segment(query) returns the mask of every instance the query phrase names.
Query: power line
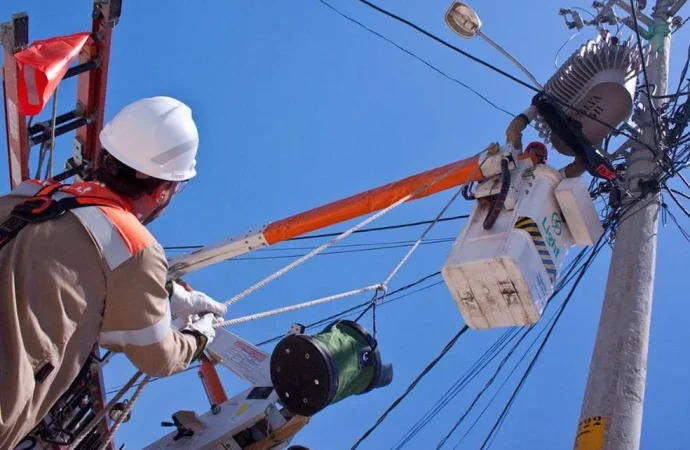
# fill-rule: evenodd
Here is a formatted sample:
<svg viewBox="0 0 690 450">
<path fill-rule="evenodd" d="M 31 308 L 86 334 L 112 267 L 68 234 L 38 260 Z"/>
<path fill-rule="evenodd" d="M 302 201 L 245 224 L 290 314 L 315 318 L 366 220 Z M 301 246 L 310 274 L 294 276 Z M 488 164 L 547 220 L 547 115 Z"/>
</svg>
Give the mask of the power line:
<svg viewBox="0 0 690 450">
<path fill-rule="evenodd" d="M 379 12 L 412 28 L 439 43 L 488 68 L 535 92 L 540 92 L 539 89 L 524 81 L 506 72 L 482 59 L 462 50 L 418 26 L 408 20 L 386 10 L 366 0 L 357 0 L 360 2 Z"/>
<path fill-rule="evenodd" d="M 402 243 L 400 244 L 383 245 L 374 247 L 354 249 L 323 252 L 314 256 L 336 255 L 358 253 L 404 248 L 409 247 L 411 243 Z M 233 258 L 227 258 L 226 262 L 246 261 L 269 260 L 292 259 L 302 257 L 306 255 L 306 253 L 301 253 L 299 254 L 294 254 L 267 256 L 250 256 L 246 257 L 242 256 Z M 437 244 L 453 242 L 455 238 L 449 237 L 444 238 L 424 240 L 420 245 L 428 246 Z M 290 249 L 273 249 L 271 250 L 279 251 L 292 250 Z M 362 244 L 365 245 L 372 245 L 370 244 Z"/>
<path fill-rule="evenodd" d="M 484 450 L 489 442 L 503 422 L 525 382 L 539 358 L 554 329 L 575 292 L 580 282 L 601 249 L 606 233 L 601 236 L 587 260 L 583 265 L 578 274 L 568 294 L 559 308 L 555 316 L 554 320 L 526 370 L 494 425 L 482 444 L 480 450 Z"/>
<path fill-rule="evenodd" d="M 484 370 L 516 337 L 520 330 L 516 326 L 504 332 L 464 374 L 456 380 L 453 384 L 441 397 L 394 445 L 393 450 L 400 450 L 404 447 L 456 397 L 468 386 L 470 382 Z"/>
<path fill-rule="evenodd" d="M 416 59 L 449 80 L 456 83 L 470 91 L 496 109 L 512 117 L 516 117 L 516 115 L 497 105 L 486 97 L 465 83 L 449 75 L 424 59 L 381 34 L 342 12 L 324 0 L 317 0 L 321 3 L 342 17 L 358 25 L 367 31 L 382 39 L 400 50 Z"/>
<path fill-rule="evenodd" d="M 194 366 L 190 366 L 183 370 L 172 375 L 171 376 L 179 375 L 190 371 L 194 370 L 200 366 L 195 364 Z M 106 392 L 106 396 L 120 391 L 125 385 L 121 385 L 110 389 Z M 148 384 L 163 379 L 171 378 L 168 376 L 166 377 L 159 377 L 151 378 L 148 382 Z M 131 388 L 135 388 L 141 384 L 141 381 L 132 385 Z"/>
<path fill-rule="evenodd" d="M 318 326 L 352 312 L 369 304 L 369 302 L 365 302 L 360 304 L 332 316 L 320 320 L 306 326 L 305 329 L 309 329 Z M 390 298 L 385 301 L 380 303 L 379 307 L 395 301 L 418 293 L 439 285 L 444 281 L 439 281 L 415 290 L 409 293 Z M 407 290 L 441 274 L 439 271 L 423 277 L 416 281 L 390 292 L 388 295 L 393 295 Z M 257 347 L 278 341 L 286 336 L 280 335 L 256 344 Z M 194 365 L 172 375 L 172 376 L 181 374 L 195 369 L 200 366 Z M 105 394 L 112 394 L 119 391 L 124 385 L 109 389 Z M 152 378 L 149 383 L 170 377 L 166 377 Z M 139 383 L 132 385 L 132 387 L 137 387 Z"/>
<path fill-rule="evenodd" d="M 690 243 L 690 233 L 681 226 L 674 214 L 665 207 L 665 212 L 670 216 L 674 223 L 677 227 L 684 239 Z"/>
<path fill-rule="evenodd" d="M 687 199 L 690 200 L 690 195 L 687 194 L 672 188 L 666 188 L 669 190 L 674 193 Z"/>
<path fill-rule="evenodd" d="M 458 389 L 455 387 L 462 381 L 458 380 L 436 403 L 425 415 L 396 443 L 395 450 L 400 450 L 434 418 L 465 386 Z M 552 300 L 572 279 L 577 270 L 578 266 L 590 249 L 585 248 L 579 252 L 576 256 L 563 270 L 563 275 L 559 280 L 556 287 L 545 308 L 545 312 Z M 534 324 L 526 331 L 526 335 L 530 333 L 534 327 Z M 514 352 L 518 344 L 511 349 L 510 353 Z M 539 335 L 543 334 L 543 329 Z M 492 359 L 498 355 L 496 354 Z"/>
<path fill-rule="evenodd" d="M 438 450 L 442 448 L 476 405 L 479 400 L 488 390 L 513 354 L 520 345 L 525 337 L 535 329 L 536 324 L 529 326 L 526 332 L 522 335 L 505 356 L 499 364 L 491 377 L 477 395 L 462 415 L 447 434 L 439 442 L 436 448 Z M 554 291 L 549 300 L 546 307 L 551 301 L 570 280 L 570 276 L 584 254 L 587 250 L 583 249 L 570 265 L 560 282 L 558 287 Z"/>
<path fill-rule="evenodd" d="M 548 327 L 544 327 L 526 350 L 508 375 L 498 388 L 492 397 L 478 416 L 458 442 L 452 449 L 456 450 L 484 415 L 487 411 L 500 392 L 505 386 L 510 379 L 517 370 L 527 356 L 529 352 L 546 330 Z M 549 320 L 552 321 L 555 315 Z"/>
<path fill-rule="evenodd" d="M 413 222 L 394 225 L 368 228 L 364 228 L 353 233 L 363 233 L 383 231 L 413 227 L 431 224 L 434 220 L 427 220 L 425 221 Z M 292 241 L 312 239 L 320 238 L 333 237 L 342 234 L 342 232 L 331 232 L 333 233 L 315 234 L 297 237 L 290 239 Z M 443 222 L 460 220 L 469 218 L 469 215 L 465 214 L 466 215 L 458 215 L 440 219 L 436 222 Z"/>
<path fill-rule="evenodd" d="M 315 256 L 336 255 L 386 250 L 409 247 L 410 244 L 399 244 L 395 245 L 391 245 L 367 248 L 323 252 Z M 227 260 L 231 262 L 234 261 L 269 260 L 274 259 L 291 259 L 305 256 L 306 254 L 296 254 L 272 256 L 240 257 L 229 259 Z M 453 242 L 456 238 L 443 238 L 443 239 L 424 241 L 419 245 L 432 245 L 444 243 Z"/>
<path fill-rule="evenodd" d="M 660 134 L 658 113 L 652 101 L 651 88 L 648 79 L 646 64 L 644 62 L 644 58 L 643 60 L 642 67 L 643 75 L 648 98 L 648 102 L 651 112 L 654 128 L 654 139 L 657 147 L 659 147 L 658 135 Z M 639 25 L 635 7 L 634 0 L 630 0 L 631 11 L 634 25 L 634 30 L 636 34 L 638 50 L 640 54 L 640 58 L 643 58 L 643 54 L 642 39 L 639 30 Z"/>
<path fill-rule="evenodd" d="M 375 232 L 414 227 L 430 224 L 434 221 L 432 220 L 425 221 L 421 221 L 405 223 L 387 226 L 366 228 L 355 231 L 353 234 Z M 332 237 L 341 235 L 343 232 L 331 232 L 333 233 L 313 234 L 304 236 L 300 236 L 289 239 L 286 241 L 294 241 L 314 239 Z M 203 245 L 187 245 L 183 246 L 166 246 L 163 248 L 167 251 L 174 250 L 193 250 L 203 248 Z M 458 215 L 440 219 L 436 222 L 442 222 L 455 221 L 469 218 L 469 215 Z"/>
<path fill-rule="evenodd" d="M 439 441 L 436 447 L 436 450 L 440 450 L 469 414 L 482 396 L 493 383 L 507 362 L 512 356 L 513 354 L 533 327 L 530 327 L 530 329 L 522 335 L 500 362 L 493 374 L 485 384 L 483 387 L 453 426 L 449 432 Z"/>
<path fill-rule="evenodd" d="M 366 307 L 372 302 L 366 301 L 340 312 L 305 326 L 305 329 L 309 329 L 338 318 L 346 314 L 356 311 L 361 308 Z M 406 291 L 428 280 L 441 275 L 441 271 L 437 271 L 390 292 L 386 295 L 391 296 Z M 380 305 L 383 305 L 412 294 L 427 289 L 432 286 L 428 286 L 408 294 L 389 299 Z M 282 334 L 256 344 L 258 347 L 281 339 L 286 335 Z M 435 285 L 440 284 L 440 282 L 433 284 Z"/>
<path fill-rule="evenodd" d="M 674 194 L 673 190 L 666 188 L 666 190 L 669 194 L 680 210 L 689 218 L 690 218 L 690 211 L 687 210 Z"/>
<path fill-rule="evenodd" d="M 306 326 L 305 329 L 309 329 L 323 324 L 339 318 L 360 308 L 365 307 L 371 302 L 367 301 L 346 310 L 313 323 Z M 388 296 L 394 295 L 408 290 L 430 279 L 440 275 L 439 271 L 423 277 L 402 287 L 390 292 Z M 439 285 L 443 283 L 443 280 L 396 297 L 389 298 L 378 306 L 382 306 L 392 302 L 415 294 Z M 280 335 L 273 338 L 260 342 L 255 346 L 262 346 L 281 339 L 286 335 Z M 199 365 L 195 365 L 187 368 L 173 375 L 178 375 L 196 369 Z M 109 389 L 105 394 L 111 394 L 119 391 L 124 385 Z M 152 378 L 149 383 L 165 378 L 170 377 L 160 377 L 158 378 Z M 136 383 L 133 387 L 139 386 Z"/>
<path fill-rule="evenodd" d="M 395 450 L 401 449 L 433 419 L 465 386 L 462 386 L 458 389 L 454 387 L 461 381 L 458 380 L 423 418 L 418 421 L 396 444 Z M 589 250 L 585 247 L 563 270 L 563 275 L 559 281 L 545 308 L 545 312 L 550 304 L 552 299 L 571 281 L 573 276 L 577 271 L 578 266 Z M 492 383 L 508 359 L 517 348 L 526 335 L 530 333 L 536 325 L 532 325 L 512 348 L 503 360 L 489 382 L 485 386 L 469 407 L 463 416 L 439 445 L 439 449 L 447 439 L 460 424 L 473 408 L 479 399 Z M 543 329 L 538 336 L 540 336 L 545 330 Z M 554 319 L 555 314 L 550 320 Z M 499 352 L 491 359 L 496 357 Z M 533 343 L 530 348 L 535 344 Z"/>
<path fill-rule="evenodd" d="M 435 41 L 452 50 L 494 71 L 532 91 L 538 93 L 542 93 L 561 105 L 581 114 L 600 124 L 605 126 L 615 132 L 627 137 L 631 140 L 643 146 L 653 152 L 656 152 L 649 145 L 634 136 L 603 121 L 587 111 L 575 107 L 547 92 L 543 91 L 508 73 L 478 57 L 464 51 L 413 23 L 366 0 L 356 0 L 383 14 L 412 28 Z"/>
<path fill-rule="evenodd" d="M 430 362 L 407 388 L 404 393 L 393 402 L 379 418 L 374 425 L 365 432 L 351 448 L 351 450 L 355 449 L 383 422 L 390 412 L 394 410 L 417 385 L 434 367 L 452 348 L 460 337 L 470 328 L 465 324 L 460 330 L 446 345 L 439 355 Z"/>
<path fill-rule="evenodd" d="M 355 311 L 360 308 L 367 306 L 371 302 L 365 302 L 346 310 L 313 323 L 306 326 L 305 329 L 309 329 L 338 318 L 344 315 Z M 442 272 L 438 271 L 423 277 L 402 287 L 390 292 L 388 296 L 394 295 L 408 290 L 432 278 L 439 276 Z M 392 302 L 415 294 L 439 285 L 443 283 L 443 280 L 396 297 L 389 298 L 378 306 L 382 306 Z M 261 346 L 281 339 L 286 335 L 280 335 L 256 344 L 256 346 Z M 175 374 L 178 375 L 196 369 L 199 365 L 195 365 L 187 368 Z M 109 389 L 105 394 L 111 394 L 119 391 L 124 385 Z M 148 382 L 150 383 L 168 377 L 160 377 L 158 378 L 153 378 Z M 136 383 L 133 387 L 139 386 Z"/>
<path fill-rule="evenodd" d="M 414 243 L 416 241 L 410 240 L 401 240 L 397 241 L 383 241 L 367 242 L 348 244 L 339 244 L 333 245 L 329 248 L 359 248 L 377 246 L 400 245 L 409 245 Z M 260 253 L 273 252 L 297 251 L 304 250 L 312 250 L 314 246 L 288 246 L 290 247 L 270 246 L 272 247 L 261 248 L 255 251 Z M 426 239 L 424 242 L 434 242 L 438 240 L 456 239 L 450 235 L 442 237 Z"/>
</svg>

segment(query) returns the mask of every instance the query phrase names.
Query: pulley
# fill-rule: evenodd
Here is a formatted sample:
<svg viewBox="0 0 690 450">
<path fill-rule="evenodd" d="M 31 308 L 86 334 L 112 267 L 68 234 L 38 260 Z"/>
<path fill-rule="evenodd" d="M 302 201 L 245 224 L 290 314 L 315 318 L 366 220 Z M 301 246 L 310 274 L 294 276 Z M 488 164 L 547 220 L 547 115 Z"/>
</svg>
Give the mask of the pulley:
<svg viewBox="0 0 690 450">
<path fill-rule="evenodd" d="M 312 336 L 301 334 L 288 335 L 277 345 L 271 357 L 270 366 L 271 380 L 282 402 L 289 411 L 304 416 L 312 416 L 326 407 L 353 395 L 359 395 L 389 384 L 392 380 L 392 365 L 382 363 L 376 340 L 361 326 L 353 321 L 341 320 L 330 325 L 321 332 Z"/>
</svg>

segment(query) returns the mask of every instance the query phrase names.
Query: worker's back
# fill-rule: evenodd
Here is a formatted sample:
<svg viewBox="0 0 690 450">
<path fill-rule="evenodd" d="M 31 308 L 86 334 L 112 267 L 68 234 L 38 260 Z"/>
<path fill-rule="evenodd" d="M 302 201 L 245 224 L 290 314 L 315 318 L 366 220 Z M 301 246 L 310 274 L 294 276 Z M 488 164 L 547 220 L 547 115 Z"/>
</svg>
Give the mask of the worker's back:
<svg viewBox="0 0 690 450">
<path fill-rule="evenodd" d="M 7 449 L 9 443 L 27 434 L 46 413 L 68 387 L 86 360 L 97 339 L 103 311 L 106 288 L 104 260 L 87 230 L 73 214 L 66 214 L 62 217 L 26 227 L 0 251 L 0 387 L 0 448 Z M 0 199 L 0 220 L 5 221 L 14 206 L 27 198 L 3 195 Z"/>
<path fill-rule="evenodd" d="M 75 379 L 97 340 L 101 347 L 114 352 L 123 352 L 138 369 L 150 376 L 166 376 L 185 369 L 198 351 L 197 337 L 171 329 L 169 294 L 166 289 L 167 263 L 163 249 L 133 214 L 130 202 L 112 192 L 100 183 L 81 183 L 66 187 L 30 180 L 20 185 L 10 196 L 0 197 L 0 222 L 6 222 L 14 206 L 34 195 L 50 195 L 59 202 L 52 206 L 71 209 L 66 214 L 40 223 L 26 225 L 15 238 L 7 242 L 8 233 L 0 231 L 0 371 L 0 450 L 12 449 L 44 416 Z M 35 206 L 27 209 L 39 214 L 54 210 Z M 5 223 L 7 230 L 16 226 L 17 220 Z"/>
</svg>

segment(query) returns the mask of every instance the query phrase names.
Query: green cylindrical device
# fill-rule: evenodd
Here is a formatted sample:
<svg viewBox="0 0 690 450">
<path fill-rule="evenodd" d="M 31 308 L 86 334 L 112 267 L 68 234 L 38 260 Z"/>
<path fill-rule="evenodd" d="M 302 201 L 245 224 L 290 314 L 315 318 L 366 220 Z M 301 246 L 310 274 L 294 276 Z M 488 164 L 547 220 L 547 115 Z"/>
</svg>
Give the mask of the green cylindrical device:
<svg viewBox="0 0 690 450">
<path fill-rule="evenodd" d="M 341 320 L 330 325 L 320 333 L 312 336 L 301 334 L 289 335 L 278 344 L 272 354 L 270 364 L 270 373 L 273 385 L 286 408 L 296 414 L 304 416 L 312 416 L 326 407 L 353 395 L 359 395 L 390 384 L 392 380 L 392 365 L 382 363 L 376 340 L 362 327 L 353 321 Z"/>
</svg>

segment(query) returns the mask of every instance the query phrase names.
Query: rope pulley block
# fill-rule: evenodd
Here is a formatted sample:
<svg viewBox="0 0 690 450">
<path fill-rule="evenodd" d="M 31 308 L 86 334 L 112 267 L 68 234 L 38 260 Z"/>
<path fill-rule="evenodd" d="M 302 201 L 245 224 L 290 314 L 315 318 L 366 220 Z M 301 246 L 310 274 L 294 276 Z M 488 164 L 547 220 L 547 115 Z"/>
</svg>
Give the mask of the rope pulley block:
<svg viewBox="0 0 690 450">
<path fill-rule="evenodd" d="M 352 321 L 342 320 L 333 323 L 316 335 L 293 334 L 285 337 L 276 347 L 271 357 L 270 366 L 270 374 L 273 385 L 286 408 L 296 414 L 304 416 L 312 416 L 326 407 L 353 395 L 359 395 L 390 384 L 393 374 L 391 365 L 382 363 L 376 340 L 362 326 Z"/>
<path fill-rule="evenodd" d="M 126 399 L 124 402 L 119 402 L 114 405 L 108 413 L 111 420 L 116 421 L 124 412 L 127 406 L 128 402 Z M 131 417 L 131 412 L 129 412 L 122 421 L 123 424 L 129 421 Z"/>
</svg>

